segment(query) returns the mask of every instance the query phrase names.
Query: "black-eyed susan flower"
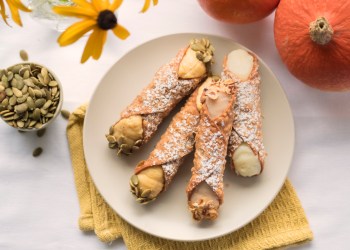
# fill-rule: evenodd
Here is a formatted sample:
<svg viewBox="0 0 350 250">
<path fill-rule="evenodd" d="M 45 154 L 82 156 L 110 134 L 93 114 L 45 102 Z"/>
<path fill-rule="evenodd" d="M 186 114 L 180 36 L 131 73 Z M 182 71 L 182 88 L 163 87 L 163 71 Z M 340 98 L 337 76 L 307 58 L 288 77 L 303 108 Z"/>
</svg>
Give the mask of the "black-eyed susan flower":
<svg viewBox="0 0 350 250">
<path fill-rule="evenodd" d="M 149 8 L 151 4 L 151 0 L 145 0 L 144 6 L 143 7 L 141 11 L 142 13 L 146 12 Z M 154 6 L 158 4 L 158 0 L 152 0 Z"/>
<path fill-rule="evenodd" d="M 25 5 L 24 6 L 20 0 L 6 0 L 7 3 L 11 13 L 11 16 L 14 22 L 18 24 L 19 26 L 23 26 L 22 25 L 21 19 L 19 14 L 19 10 L 26 12 L 30 12 L 32 10 L 28 9 Z M 2 18 L 7 25 L 9 25 L 7 21 L 8 16 L 6 14 L 4 0 L 0 0 L 0 14 Z"/>
<path fill-rule="evenodd" d="M 127 38 L 130 34 L 124 27 L 119 24 L 115 11 L 120 7 L 122 0 L 114 0 L 111 4 L 109 0 L 93 0 L 89 1 L 83 0 L 72 0 L 75 4 L 72 6 L 57 6 L 53 8 L 53 11 L 61 15 L 82 18 L 82 20 L 75 23 L 66 29 L 58 38 L 58 43 L 62 46 L 66 46 L 75 42 L 89 31 L 93 30 L 85 46 L 81 60 L 81 64 L 85 62 L 91 57 L 96 60 L 101 56 L 102 50 L 106 40 L 108 30 L 111 30 L 119 38 L 123 40 Z"/>
</svg>

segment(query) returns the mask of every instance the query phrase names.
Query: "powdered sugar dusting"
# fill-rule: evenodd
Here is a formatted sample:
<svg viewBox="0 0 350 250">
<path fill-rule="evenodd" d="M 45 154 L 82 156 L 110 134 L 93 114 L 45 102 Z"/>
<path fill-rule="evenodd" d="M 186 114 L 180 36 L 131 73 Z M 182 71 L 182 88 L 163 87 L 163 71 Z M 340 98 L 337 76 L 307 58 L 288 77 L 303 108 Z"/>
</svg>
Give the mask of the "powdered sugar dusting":
<svg viewBox="0 0 350 250">
<path fill-rule="evenodd" d="M 221 131 L 213 132 L 211 129 L 211 124 L 206 116 L 201 122 L 202 130 L 203 132 L 198 140 L 198 144 L 202 147 L 196 152 L 196 156 L 199 160 L 199 166 L 201 167 L 196 170 L 196 182 L 199 183 L 205 180 L 210 187 L 215 191 L 220 187 L 220 183 L 222 183 L 223 177 L 223 171 L 226 160 L 225 161 L 226 151 L 227 147 L 226 146 L 225 139 Z"/>
<path fill-rule="evenodd" d="M 260 161 L 263 162 L 266 155 L 262 139 L 262 118 L 261 113 L 260 90 L 260 77 L 258 71 L 258 65 L 256 65 L 250 77 L 247 81 L 242 81 L 233 74 L 226 68 L 222 74 L 222 79 L 232 79 L 235 81 L 236 93 L 236 104 L 234 108 L 235 116 L 233 127 L 229 141 L 229 150 L 231 156 L 241 143 L 245 142 L 252 148 L 254 152 L 258 154 Z"/>
<path fill-rule="evenodd" d="M 165 180 L 165 189 L 167 188 L 183 161 L 184 157 L 192 151 L 194 146 L 194 135 L 196 132 L 200 117 L 199 113 L 196 107 L 196 98 L 198 91 L 195 91 L 190 97 L 182 108 L 174 117 L 166 131 L 162 136 L 160 141 L 159 141 L 147 160 L 143 164 L 145 168 L 157 165 L 162 167 L 163 169 Z"/>
<path fill-rule="evenodd" d="M 156 73 L 151 83 L 143 90 L 141 94 L 137 96 L 133 103 L 128 106 L 126 110 L 121 113 L 123 118 L 133 115 L 142 115 L 144 132 L 143 133 L 143 144 L 148 141 L 157 129 L 158 126 L 162 121 L 182 98 L 189 94 L 198 84 L 201 80 L 200 78 L 190 79 L 179 79 L 178 74 L 178 69 L 182 59 L 187 49 L 182 49 L 173 60 L 167 64 L 163 65 Z"/>
</svg>

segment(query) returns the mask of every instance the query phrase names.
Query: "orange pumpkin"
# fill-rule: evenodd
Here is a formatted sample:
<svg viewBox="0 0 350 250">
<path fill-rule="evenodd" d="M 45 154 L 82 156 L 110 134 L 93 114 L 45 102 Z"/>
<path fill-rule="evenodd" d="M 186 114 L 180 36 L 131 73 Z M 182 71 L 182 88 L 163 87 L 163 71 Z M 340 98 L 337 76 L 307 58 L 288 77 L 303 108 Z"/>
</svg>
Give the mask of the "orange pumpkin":
<svg viewBox="0 0 350 250">
<path fill-rule="evenodd" d="M 274 34 L 276 46 L 282 59 L 292 74 L 305 83 L 311 86 L 322 90 L 331 91 L 339 91 L 350 90 L 350 0 L 281 0 L 279 5 L 276 11 L 274 25 Z"/>
<path fill-rule="evenodd" d="M 206 13 L 217 20 L 229 23 L 249 23 L 257 21 L 267 16 L 278 6 L 279 0 L 198 0 L 199 4 Z"/>
</svg>

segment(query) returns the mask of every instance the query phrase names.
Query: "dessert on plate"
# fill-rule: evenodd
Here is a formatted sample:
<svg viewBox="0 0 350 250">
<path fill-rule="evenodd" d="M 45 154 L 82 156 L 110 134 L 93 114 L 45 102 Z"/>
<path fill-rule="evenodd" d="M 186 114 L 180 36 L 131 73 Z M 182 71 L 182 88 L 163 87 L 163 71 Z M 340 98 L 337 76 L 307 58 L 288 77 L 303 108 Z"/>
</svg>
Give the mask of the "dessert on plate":
<svg viewBox="0 0 350 250">
<path fill-rule="evenodd" d="M 258 175 L 262 172 L 264 165 L 264 161 L 266 154 L 263 143 L 262 124 L 260 89 L 260 76 L 258 71 L 259 66 L 257 57 L 252 53 L 241 49 L 237 49 L 230 52 L 225 58 L 223 66 L 224 69 L 221 75 L 223 79 L 229 79 L 233 81 L 236 89 L 236 103 L 234 109 L 235 117 L 233 123 L 233 127 L 229 141 L 228 154 L 231 159 L 231 165 L 237 174 L 243 176 L 248 177 Z"/>
<path fill-rule="evenodd" d="M 132 194 L 136 196 L 137 199 L 140 203 L 145 204 L 155 199 L 167 189 L 186 156 L 193 151 L 195 134 L 200 118 L 199 111 L 201 104 L 200 97 L 203 92 L 213 81 L 210 76 L 203 84 L 194 91 L 180 111 L 174 116 L 165 133 L 162 135 L 160 140 L 155 147 L 146 160 L 140 162 L 135 169 L 134 174 L 130 180 L 130 186 Z"/>
<path fill-rule="evenodd" d="M 217 218 L 218 214 L 218 210 L 223 201 L 223 177 L 226 161 L 227 148 L 229 137 L 231 132 L 234 115 L 233 109 L 235 101 L 235 91 L 233 82 L 230 78 L 224 81 L 221 80 L 211 85 L 202 95 L 201 99 L 203 103 L 200 112 L 200 119 L 195 138 L 195 152 L 192 170 L 192 175 L 187 187 L 186 191 L 188 199 L 188 206 L 195 220 L 202 220 L 206 219 L 213 220 Z"/>
<path fill-rule="evenodd" d="M 157 129 L 158 126 L 176 105 L 180 101 L 186 96 L 190 94 L 210 73 L 210 65 L 212 61 L 214 48 L 207 39 L 194 39 L 184 48 L 180 49 L 176 56 L 168 63 L 162 66 L 155 74 L 151 81 L 121 114 L 120 119 L 111 126 L 109 132 L 106 136 L 110 148 L 117 149 L 117 153 L 130 154 L 135 150 L 148 142 Z"/>
</svg>

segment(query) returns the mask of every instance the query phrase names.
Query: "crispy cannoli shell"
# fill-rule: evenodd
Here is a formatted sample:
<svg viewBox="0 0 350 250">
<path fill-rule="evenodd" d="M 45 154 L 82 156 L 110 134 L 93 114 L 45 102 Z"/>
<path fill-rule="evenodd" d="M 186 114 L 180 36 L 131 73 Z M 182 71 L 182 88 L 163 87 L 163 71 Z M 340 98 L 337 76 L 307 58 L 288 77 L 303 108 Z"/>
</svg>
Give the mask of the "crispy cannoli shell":
<svg viewBox="0 0 350 250">
<path fill-rule="evenodd" d="M 164 185 L 164 190 L 166 190 L 179 167 L 182 163 L 185 156 L 192 152 L 194 145 L 195 132 L 199 122 L 199 112 L 196 105 L 196 99 L 198 91 L 198 87 L 189 98 L 181 109 L 173 118 L 165 133 L 164 133 L 154 149 L 151 153 L 147 160 L 140 162 L 135 170 L 135 174 L 141 173 L 140 172 L 145 169 L 154 166 L 161 166 L 163 170 L 165 182 Z"/>
<path fill-rule="evenodd" d="M 189 47 L 187 47 L 180 50 L 174 59 L 173 59 L 168 63 L 162 66 L 156 73 L 150 84 L 142 90 L 142 91 L 135 99 L 121 114 L 121 119 L 134 115 L 141 115 L 143 119 L 143 136 L 141 145 L 149 141 L 151 137 L 157 129 L 158 126 L 162 121 L 170 112 L 181 99 L 191 93 L 197 86 L 205 76 L 204 74 L 202 77 L 191 79 L 179 79 L 178 74 L 178 69 L 181 61 Z"/>
<path fill-rule="evenodd" d="M 223 201 L 223 175 L 226 161 L 227 147 L 229 137 L 231 132 L 233 119 L 234 118 L 233 107 L 235 100 L 234 94 L 233 94 L 226 109 L 222 114 L 212 119 L 209 114 L 208 108 L 205 102 L 203 105 L 201 112 L 201 116 L 195 139 L 195 147 L 196 147 L 194 159 L 194 165 L 192 168 L 192 175 L 186 190 L 188 197 L 189 202 L 193 191 L 201 182 L 205 181 L 210 186 L 217 196 L 220 205 Z"/>
<path fill-rule="evenodd" d="M 229 141 L 228 151 L 228 155 L 232 157 L 236 149 L 244 142 L 248 144 L 253 151 L 256 156 L 257 154 L 263 170 L 266 154 L 263 143 L 262 126 L 261 104 L 260 95 L 260 76 L 258 71 L 259 65 L 257 57 L 252 52 L 248 52 L 254 59 L 252 72 L 247 80 L 243 81 L 228 69 L 227 64 L 227 57 L 224 59 L 222 77 L 224 79 L 233 79 L 236 91 L 236 102 L 234 110 L 235 114 L 235 118 L 233 123 L 233 127 Z"/>
</svg>

